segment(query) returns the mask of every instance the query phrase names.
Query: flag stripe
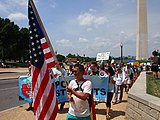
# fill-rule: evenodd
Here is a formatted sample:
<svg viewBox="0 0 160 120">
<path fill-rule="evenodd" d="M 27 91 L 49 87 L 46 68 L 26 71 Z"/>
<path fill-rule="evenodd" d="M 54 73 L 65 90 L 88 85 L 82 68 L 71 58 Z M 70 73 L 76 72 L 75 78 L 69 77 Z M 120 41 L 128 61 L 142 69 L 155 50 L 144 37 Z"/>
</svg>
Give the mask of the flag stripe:
<svg viewBox="0 0 160 120">
<path fill-rule="evenodd" d="M 51 91 L 54 93 L 54 89 L 52 89 L 53 86 L 51 82 L 48 82 L 48 83 L 43 94 L 43 96 L 44 96 L 48 96 Z M 44 97 L 45 98 L 41 99 L 40 103 L 41 103 L 42 106 L 43 106 L 43 107 L 42 107 L 42 108 L 37 108 L 38 109 L 40 109 L 41 112 L 43 110 L 41 109 L 44 107 L 44 102 L 45 103 L 47 99 L 48 98 Z M 49 88 L 51 89 L 46 89 Z M 53 98 L 52 97 L 52 99 L 53 99 Z"/>
<path fill-rule="evenodd" d="M 51 59 L 47 59 L 46 62 L 49 68 L 51 68 L 51 67 L 56 65 L 56 63 L 53 58 L 49 58 Z"/>
<path fill-rule="evenodd" d="M 45 42 L 45 43 L 42 44 L 42 48 L 45 49 L 49 47 L 48 45 L 49 44 Z"/>
<path fill-rule="evenodd" d="M 52 111 L 54 111 L 49 113 L 49 111 L 47 114 L 50 114 L 50 118 L 49 119 L 47 118 L 48 116 L 45 117 L 45 120 L 55 120 L 55 117 L 58 111 L 58 107 L 58 102 L 56 98 L 56 97 L 55 95 L 54 100 L 55 102 L 52 101 L 52 105 L 51 103 L 50 110 Z M 57 109 L 55 109 L 52 107 L 51 106 L 56 106 L 54 107 L 57 108 Z"/>
<path fill-rule="evenodd" d="M 34 84 L 32 84 L 32 93 L 33 91 L 35 96 L 34 97 L 36 96 L 38 91 L 35 91 L 38 90 L 40 88 L 40 84 L 43 78 L 41 77 L 44 76 L 45 72 L 44 71 L 46 71 L 47 67 L 44 63 L 42 67 L 43 71 L 41 69 L 41 72 L 39 69 L 35 68 L 35 70 L 33 72 L 33 76 L 36 76 L 32 78 L 32 82 L 33 80 Z M 33 90 L 35 89 L 36 87 L 36 90 Z M 38 79 L 33 79 L 36 78 Z"/>
<path fill-rule="evenodd" d="M 50 51 L 50 49 L 48 48 L 44 49 L 43 50 L 44 54 L 51 52 Z"/>
<path fill-rule="evenodd" d="M 44 55 L 47 60 L 51 58 L 53 62 L 54 60 L 52 56 L 52 53 L 50 52 L 48 53 L 47 53 Z"/>
<path fill-rule="evenodd" d="M 37 68 L 33 66 L 31 70 L 32 70 L 32 74 L 31 75 L 35 77 L 32 77 L 32 91 L 33 93 L 37 80 L 38 76 L 40 72 L 40 69 Z"/>
<path fill-rule="evenodd" d="M 40 88 L 36 90 L 38 90 L 38 92 L 35 98 L 36 104 L 34 106 L 35 111 L 36 111 L 39 104 L 44 91 L 46 87 L 47 83 L 49 79 L 49 72 L 47 72 L 44 77 L 44 80 L 43 78 L 40 84 Z"/>
<path fill-rule="evenodd" d="M 32 85 L 32 89 L 34 108 L 34 113 L 36 120 L 44 120 L 44 118 L 48 118 L 54 120 L 57 114 L 58 110 L 58 103 L 56 97 L 56 93 L 55 93 L 51 78 L 49 71 L 50 68 L 56 65 L 55 64 L 56 56 L 53 57 L 54 53 L 53 54 L 54 51 L 51 52 L 49 45 L 46 39 L 47 38 L 48 38 L 41 21 L 37 11 L 33 2 L 33 0 L 29 0 L 28 5 L 28 9 L 29 29 L 29 37 L 30 37 L 29 41 L 30 55 L 32 67 L 31 65 Z M 55 61 L 54 59 L 55 57 Z"/>
<path fill-rule="evenodd" d="M 50 109 L 49 108 L 52 102 L 54 95 L 53 88 L 52 86 L 50 92 L 49 90 L 49 95 L 47 99 L 47 103 L 45 100 L 44 103 L 45 101 L 42 111 L 40 112 L 44 114 L 40 114 L 40 116 L 38 116 L 42 119 L 44 119 L 45 115 L 50 115 L 45 113 L 47 113 L 46 109 Z"/>
</svg>

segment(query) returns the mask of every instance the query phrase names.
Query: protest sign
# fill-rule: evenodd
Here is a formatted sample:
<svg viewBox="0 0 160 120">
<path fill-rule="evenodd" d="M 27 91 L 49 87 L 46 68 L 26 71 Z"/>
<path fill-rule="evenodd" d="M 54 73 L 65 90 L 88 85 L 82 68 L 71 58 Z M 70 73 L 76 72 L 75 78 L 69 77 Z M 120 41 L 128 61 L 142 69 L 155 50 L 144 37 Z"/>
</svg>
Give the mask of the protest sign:
<svg viewBox="0 0 160 120">
<path fill-rule="evenodd" d="M 109 60 L 109 58 L 110 52 L 106 52 L 102 53 L 98 53 L 96 58 L 96 62 L 97 61 Z"/>
<path fill-rule="evenodd" d="M 92 76 L 88 75 L 84 75 L 84 78 L 90 80 L 91 80 L 92 84 L 93 91 L 94 101 L 101 102 L 106 102 L 107 98 L 108 86 L 108 79 L 104 77 L 100 77 L 93 75 Z M 65 83 L 62 78 L 63 77 L 56 77 L 58 78 L 54 79 L 54 84 L 56 89 L 56 93 L 58 100 L 59 103 L 63 102 L 68 101 L 67 94 L 65 87 L 66 87 Z M 74 79 L 74 77 L 72 76 L 67 76 L 65 77 L 66 79 L 68 85 L 70 81 Z"/>
<path fill-rule="evenodd" d="M 101 102 L 106 102 L 107 98 L 108 86 L 108 78 L 105 76 L 97 77 L 99 76 L 91 75 L 93 76 L 88 75 L 84 75 L 84 78 L 90 80 L 91 80 L 92 84 L 93 92 L 94 101 Z M 20 100 L 31 103 L 32 102 L 31 85 L 32 83 L 31 78 L 32 80 L 31 76 L 20 76 L 18 80 L 19 84 L 19 96 Z M 54 87 L 56 92 L 57 100 L 58 98 L 58 103 L 66 102 L 68 101 L 66 89 L 66 84 L 62 78 L 63 77 L 55 77 L 57 78 L 53 79 L 53 83 L 55 87 Z M 65 76 L 67 84 L 69 84 L 71 80 L 76 79 L 72 76 Z"/>
<path fill-rule="evenodd" d="M 32 103 L 32 95 L 31 91 L 32 81 L 32 77 L 30 76 L 21 76 L 18 78 L 19 90 L 19 100 L 27 102 Z"/>
</svg>

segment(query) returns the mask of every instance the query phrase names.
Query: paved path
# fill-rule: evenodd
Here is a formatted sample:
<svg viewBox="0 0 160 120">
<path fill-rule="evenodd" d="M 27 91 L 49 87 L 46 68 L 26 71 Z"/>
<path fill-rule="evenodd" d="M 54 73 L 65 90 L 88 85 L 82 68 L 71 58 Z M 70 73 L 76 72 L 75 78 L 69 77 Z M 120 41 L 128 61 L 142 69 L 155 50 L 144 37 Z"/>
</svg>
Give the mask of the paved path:
<svg viewBox="0 0 160 120">
<path fill-rule="evenodd" d="M 35 120 L 34 116 L 32 111 L 26 111 L 26 110 L 28 106 L 28 104 L 26 104 L 22 106 L 18 106 L 18 107 L 3 111 L 4 112 L 0 112 L 0 120 Z M 124 101 L 121 103 L 114 105 L 112 105 L 112 111 L 111 120 L 125 120 L 125 113 L 127 100 L 127 96 L 124 92 Z M 105 104 L 103 103 L 101 103 L 96 106 L 96 112 L 97 120 L 105 120 Z M 58 112 L 56 119 L 57 120 L 65 120 L 67 114 L 68 108 L 68 103 L 66 103 L 64 108 L 63 110 Z"/>
<path fill-rule="evenodd" d="M 27 75 L 28 71 L 28 68 L 0 68 L 0 80 L 4 80 L 14 78 L 18 78 L 18 77 L 23 75 Z"/>
<path fill-rule="evenodd" d="M 0 120 L 35 120 L 34 116 L 32 111 L 26 111 L 26 110 L 28 106 L 28 104 L 24 104 L 26 105 L 20 106 L 13 108 L 0 112 Z M 112 105 L 112 112 L 111 119 L 114 120 L 125 120 L 125 115 L 127 100 L 127 94 L 124 92 L 123 102 L 115 105 Z M 105 107 L 106 107 L 104 103 L 101 103 L 96 106 L 96 112 L 97 120 L 105 120 Z M 58 112 L 56 119 L 57 120 L 65 120 L 67 114 L 68 108 L 68 103 L 66 103 L 64 108 L 63 110 Z M 25 71 L 28 69 L 16 69 L 22 71 L 24 70 Z M 0 69 L 0 73 L 1 72 L 5 70 Z M 12 71 L 16 71 L 15 69 L 13 70 L 9 69 Z"/>
</svg>

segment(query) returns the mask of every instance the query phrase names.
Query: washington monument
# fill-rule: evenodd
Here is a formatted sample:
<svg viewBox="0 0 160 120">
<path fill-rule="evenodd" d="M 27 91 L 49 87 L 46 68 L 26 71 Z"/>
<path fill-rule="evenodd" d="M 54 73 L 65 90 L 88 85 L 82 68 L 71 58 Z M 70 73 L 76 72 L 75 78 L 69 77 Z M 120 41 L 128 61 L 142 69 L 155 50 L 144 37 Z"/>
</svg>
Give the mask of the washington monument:
<svg viewBox="0 0 160 120">
<path fill-rule="evenodd" d="M 137 34 L 136 38 L 137 36 L 136 41 L 136 60 L 139 60 L 148 59 L 148 37 L 147 22 L 147 4 L 146 0 L 137 0 Z"/>
</svg>

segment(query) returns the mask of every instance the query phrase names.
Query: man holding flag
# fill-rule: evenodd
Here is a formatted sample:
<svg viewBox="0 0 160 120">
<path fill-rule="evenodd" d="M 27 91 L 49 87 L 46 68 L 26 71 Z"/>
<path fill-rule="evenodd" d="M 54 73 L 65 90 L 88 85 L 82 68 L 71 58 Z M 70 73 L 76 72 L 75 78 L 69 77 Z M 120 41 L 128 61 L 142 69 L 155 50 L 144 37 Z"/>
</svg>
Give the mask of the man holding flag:
<svg viewBox="0 0 160 120">
<path fill-rule="evenodd" d="M 66 89 L 68 93 L 68 97 L 70 102 L 68 115 L 67 116 L 66 120 L 91 120 L 90 112 L 90 108 L 89 99 L 91 95 L 92 90 L 92 86 L 91 81 L 83 78 L 84 70 L 84 66 L 80 64 L 75 64 L 73 70 L 73 72 L 75 79 L 70 82 L 69 84 L 70 85 L 66 87 Z"/>
<path fill-rule="evenodd" d="M 53 49 L 50 49 L 51 45 L 47 35 L 44 28 L 37 11 L 34 4 L 32 0 L 29 0 L 28 7 L 29 30 L 29 35 L 30 37 L 29 42 L 31 66 L 32 86 L 33 101 L 34 107 L 34 113 L 36 120 L 54 120 L 56 117 L 58 110 L 58 103 L 56 98 L 56 94 L 54 90 L 54 87 L 52 83 L 51 77 L 49 73 L 49 69 L 54 66 L 57 60 L 54 53 Z"/>
</svg>

